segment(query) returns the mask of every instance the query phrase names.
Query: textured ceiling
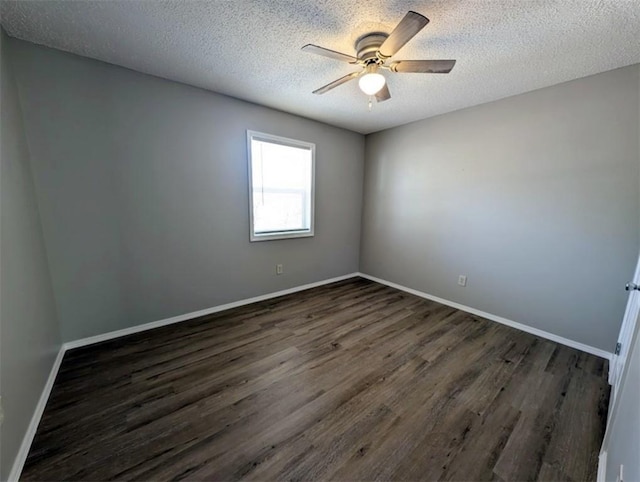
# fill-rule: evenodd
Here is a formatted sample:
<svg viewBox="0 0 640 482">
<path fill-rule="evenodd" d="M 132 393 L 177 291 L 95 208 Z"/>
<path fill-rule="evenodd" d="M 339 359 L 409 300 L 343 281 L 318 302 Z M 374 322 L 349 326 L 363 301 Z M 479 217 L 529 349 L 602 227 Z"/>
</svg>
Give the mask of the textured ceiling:
<svg viewBox="0 0 640 482">
<path fill-rule="evenodd" d="M 200 1 L 191 0 L 1 1 L 1 23 L 11 36 L 196 86 L 365 133 L 373 132 L 405 123 L 627 65 L 640 63 L 640 0 L 418 0 L 410 2 L 399 0 L 222 0 Z M 392 98 L 368 111 L 366 97 L 353 81 L 318 97 L 311 91 L 354 70 L 353 66 L 299 50 L 309 42 L 353 55 L 356 38 L 370 31 L 390 32 L 409 9 L 427 16 L 432 22 L 393 57 L 397 59 L 458 59 L 450 75 L 395 74 L 386 72 Z"/>
</svg>

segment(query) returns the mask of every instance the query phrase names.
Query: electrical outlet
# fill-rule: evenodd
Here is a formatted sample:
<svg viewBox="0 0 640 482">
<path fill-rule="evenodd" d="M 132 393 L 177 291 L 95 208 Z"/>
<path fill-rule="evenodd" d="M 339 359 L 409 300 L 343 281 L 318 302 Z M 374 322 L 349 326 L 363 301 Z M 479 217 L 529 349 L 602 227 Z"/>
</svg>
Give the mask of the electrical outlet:
<svg viewBox="0 0 640 482">
<path fill-rule="evenodd" d="M 276 267 L 276 274 L 279 275 L 283 274 L 283 264 L 277 264 Z"/>
<path fill-rule="evenodd" d="M 467 280 L 467 279 L 466 275 L 459 275 L 458 280 L 458 285 L 463 287 L 466 286 Z"/>
</svg>

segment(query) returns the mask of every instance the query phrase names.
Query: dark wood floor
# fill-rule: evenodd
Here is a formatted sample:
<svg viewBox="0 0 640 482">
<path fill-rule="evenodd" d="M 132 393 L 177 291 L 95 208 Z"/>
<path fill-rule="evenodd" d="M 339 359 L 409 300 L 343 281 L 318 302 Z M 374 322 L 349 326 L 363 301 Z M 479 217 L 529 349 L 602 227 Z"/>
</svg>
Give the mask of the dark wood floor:
<svg viewBox="0 0 640 482">
<path fill-rule="evenodd" d="M 68 352 L 65 357 L 26 464 L 22 480 L 180 480 L 520 480 L 595 480 L 597 456 L 603 434 L 609 393 L 604 360 L 478 317 L 362 279 L 354 279 Z"/>
</svg>

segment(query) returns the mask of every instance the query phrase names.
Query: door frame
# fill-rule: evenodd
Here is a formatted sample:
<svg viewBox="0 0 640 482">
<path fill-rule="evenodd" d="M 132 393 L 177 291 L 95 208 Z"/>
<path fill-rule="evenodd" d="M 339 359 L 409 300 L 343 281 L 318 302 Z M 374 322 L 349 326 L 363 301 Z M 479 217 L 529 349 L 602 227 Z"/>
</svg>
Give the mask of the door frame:
<svg viewBox="0 0 640 482">
<path fill-rule="evenodd" d="M 640 292 L 637 290 L 630 290 L 628 298 L 626 308 L 619 334 L 618 341 L 620 348 L 619 353 L 614 353 L 611 358 L 609 369 L 609 382 L 612 386 L 611 407 L 619 391 L 620 384 L 631 346 L 632 338 L 640 313 Z M 640 285 L 640 256 L 639 256 L 633 278 L 631 282 Z"/>
<path fill-rule="evenodd" d="M 618 406 L 618 396 L 622 381 L 625 377 L 626 370 L 634 335 L 639 327 L 640 328 L 638 321 L 640 317 L 640 293 L 636 290 L 630 290 L 623 320 L 618 338 L 618 343 L 620 343 L 620 351 L 611 355 L 609 367 L 609 382 L 611 385 L 611 393 L 607 418 L 607 425 L 600 452 L 598 461 L 597 482 L 606 482 L 607 463 L 609 442 L 611 435 L 610 431 Z M 640 283 L 640 256 L 639 256 L 632 282 L 639 286 Z"/>
</svg>

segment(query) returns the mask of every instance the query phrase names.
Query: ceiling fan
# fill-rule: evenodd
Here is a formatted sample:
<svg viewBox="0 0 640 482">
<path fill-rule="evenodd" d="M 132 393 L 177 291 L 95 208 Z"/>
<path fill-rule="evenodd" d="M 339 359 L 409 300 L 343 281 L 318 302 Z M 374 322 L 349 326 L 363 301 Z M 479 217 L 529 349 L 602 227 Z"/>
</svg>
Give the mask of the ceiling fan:
<svg viewBox="0 0 640 482">
<path fill-rule="evenodd" d="M 311 44 L 304 45 L 301 50 L 352 64 L 359 65 L 361 69 L 346 75 L 314 91 L 313 94 L 323 94 L 336 87 L 358 77 L 360 89 L 369 96 L 374 96 L 379 103 L 390 98 L 390 93 L 384 76 L 380 73 L 382 69 L 397 73 L 437 73 L 448 74 L 453 68 L 457 60 L 400 60 L 389 62 L 390 58 L 394 55 L 410 40 L 429 23 L 429 19 L 422 15 L 410 10 L 389 35 L 382 33 L 369 33 L 359 38 L 355 45 L 356 57 Z"/>
</svg>

